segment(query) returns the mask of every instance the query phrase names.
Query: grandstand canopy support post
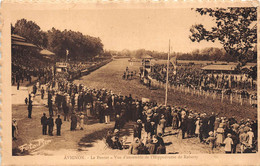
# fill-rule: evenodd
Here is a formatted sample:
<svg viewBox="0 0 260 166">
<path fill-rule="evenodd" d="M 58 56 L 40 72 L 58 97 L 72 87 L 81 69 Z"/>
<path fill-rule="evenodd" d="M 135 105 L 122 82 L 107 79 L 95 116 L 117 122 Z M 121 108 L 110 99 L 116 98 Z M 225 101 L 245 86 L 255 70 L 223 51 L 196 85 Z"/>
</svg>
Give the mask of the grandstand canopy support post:
<svg viewBox="0 0 260 166">
<path fill-rule="evenodd" d="M 166 83 L 166 87 L 164 88 L 166 88 L 165 97 L 165 106 L 167 106 L 167 99 L 168 95 L 167 97 L 168 93 L 168 81 L 169 67 L 169 61 L 170 57 L 169 59 L 170 55 L 170 39 L 169 41 L 169 50 L 168 54 L 167 67 Z"/>
</svg>

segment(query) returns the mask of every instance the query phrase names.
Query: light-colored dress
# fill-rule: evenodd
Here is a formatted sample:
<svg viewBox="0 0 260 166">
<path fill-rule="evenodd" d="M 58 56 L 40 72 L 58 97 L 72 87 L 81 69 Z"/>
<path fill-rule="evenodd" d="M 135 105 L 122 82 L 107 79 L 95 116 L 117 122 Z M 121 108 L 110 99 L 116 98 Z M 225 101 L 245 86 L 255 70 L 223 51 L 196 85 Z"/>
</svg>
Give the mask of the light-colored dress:
<svg viewBox="0 0 260 166">
<path fill-rule="evenodd" d="M 224 138 L 224 129 L 222 128 L 218 128 L 216 132 L 217 132 L 217 137 L 216 144 L 219 145 L 223 144 Z"/>
<path fill-rule="evenodd" d="M 199 136 L 200 131 L 199 133 L 200 127 L 200 120 L 197 120 L 195 123 L 196 127 L 195 130 L 195 134 L 198 134 Z"/>
<path fill-rule="evenodd" d="M 84 114 L 80 115 L 80 129 L 84 129 L 84 115 L 82 115 Z"/>
<path fill-rule="evenodd" d="M 91 115 L 91 106 L 88 104 L 86 108 L 87 110 L 87 116 L 90 117 Z"/>
</svg>

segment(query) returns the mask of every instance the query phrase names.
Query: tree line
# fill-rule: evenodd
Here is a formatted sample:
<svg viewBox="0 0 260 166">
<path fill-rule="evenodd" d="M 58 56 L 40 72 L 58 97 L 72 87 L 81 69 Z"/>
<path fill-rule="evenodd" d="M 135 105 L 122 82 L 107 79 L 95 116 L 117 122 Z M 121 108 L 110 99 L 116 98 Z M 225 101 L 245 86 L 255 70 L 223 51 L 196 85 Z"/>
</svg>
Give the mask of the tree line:
<svg viewBox="0 0 260 166">
<path fill-rule="evenodd" d="M 206 15 L 213 18 L 215 22 L 215 25 L 209 29 L 204 27 L 205 26 L 201 24 L 197 24 L 193 25 L 190 29 L 191 34 L 189 39 L 193 42 L 199 42 L 204 40 L 213 42 L 218 41 L 220 42 L 228 55 L 238 58 L 236 59 L 243 64 L 249 62 L 256 61 L 257 57 L 257 46 L 256 48 L 257 42 L 257 7 L 231 7 L 229 8 L 199 8 L 191 9 L 198 13 L 202 16 Z"/>
<path fill-rule="evenodd" d="M 170 58 L 173 57 L 178 57 L 175 59 L 180 60 L 192 60 L 211 61 L 222 61 L 233 62 L 237 62 L 237 58 L 227 53 L 226 52 L 223 48 L 219 48 L 209 47 L 210 48 L 205 48 L 200 50 L 198 49 L 188 53 L 175 52 L 171 52 Z M 168 53 L 164 52 L 152 51 L 143 49 L 133 50 L 134 51 L 126 50 L 126 49 L 121 51 L 110 53 L 113 55 L 125 57 L 129 57 L 136 58 L 138 59 L 143 57 L 144 55 L 148 55 L 155 59 L 162 59 L 166 60 L 168 57 Z"/>
<path fill-rule="evenodd" d="M 101 39 L 98 37 L 94 37 L 70 30 L 64 29 L 66 30 L 61 31 L 57 29 L 53 28 L 47 31 L 43 31 L 36 23 L 32 21 L 28 21 L 25 19 L 21 19 L 16 22 L 14 26 L 11 24 L 11 33 L 19 35 L 25 38 L 29 42 L 36 45 L 41 48 L 50 50 L 55 54 L 57 59 L 66 59 L 66 50 L 70 51 L 68 57 L 70 60 L 87 60 L 92 58 L 98 55 L 103 54 L 103 45 Z"/>
</svg>

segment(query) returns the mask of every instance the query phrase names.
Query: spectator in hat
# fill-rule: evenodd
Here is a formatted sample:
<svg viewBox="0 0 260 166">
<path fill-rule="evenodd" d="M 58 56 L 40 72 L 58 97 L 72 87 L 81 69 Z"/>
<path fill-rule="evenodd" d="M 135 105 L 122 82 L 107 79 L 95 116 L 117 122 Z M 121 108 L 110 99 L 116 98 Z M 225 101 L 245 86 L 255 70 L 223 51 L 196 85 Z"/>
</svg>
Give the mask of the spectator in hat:
<svg viewBox="0 0 260 166">
<path fill-rule="evenodd" d="M 208 141 L 210 149 L 210 153 L 213 153 L 213 149 L 215 148 L 215 143 L 216 139 L 212 130 L 211 132 L 210 130 L 209 135 L 209 136 L 206 140 L 207 143 Z"/>
<path fill-rule="evenodd" d="M 110 122 L 110 109 L 108 105 L 105 105 L 104 116 L 105 114 L 105 124 L 109 124 Z"/>
<path fill-rule="evenodd" d="M 138 153 L 138 147 L 140 146 L 141 142 L 139 139 L 140 138 L 135 137 L 137 138 L 134 138 L 134 140 L 131 144 L 129 150 L 129 154 L 137 155 Z"/>
<path fill-rule="evenodd" d="M 43 116 L 41 118 L 42 132 L 43 135 L 47 135 L 47 122 L 48 124 L 47 120 L 48 120 L 45 113 L 43 113 Z"/>
<path fill-rule="evenodd" d="M 147 149 L 147 150 L 149 153 L 150 154 L 155 154 L 156 150 L 156 143 L 158 142 L 153 143 L 155 142 L 152 141 L 156 139 L 148 139 L 146 145 L 145 145 Z"/>
<path fill-rule="evenodd" d="M 249 136 L 248 143 L 249 147 L 253 148 L 251 147 L 253 147 L 254 133 L 252 132 L 252 128 L 249 128 L 249 131 L 247 133 Z"/>
<path fill-rule="evenodd" d="M 241 132 L 242 132 L 239 137 L 240 141 L 241 146 L 240 144 L 241 152 L 242 153 L 244 153 L 245 149 L 248 147 L 249 135 L 248 135 L 246 130 L 242 129 L 241 128 Z"/>
<path fill-rule="evenodd" d="M 60 117 L 60 115 L 58 115 L 57 119 L 55 121 L 56 126 L 57 130 L 57 136 L 60 136 L 61 134 L 61 129 L 62 121 Z"/>
<path fill-rule="evenodd" d="M 221 146 L 223 144 L 224 136 L 224 132 L 223 125 L 224 124 L 220 123 L 219 127 L 216 132 L 217 133 L 216 138 L 217 136 L 216 140 L 216 144 L 217 146 Z"/>
<path fill-rule="evenodd" d="M 198 117 L 195 123 L 196 128 L 195 129 L 195 133 L 196 137 L 198 137 L 200 133 L 200 129 L 201 123 L 200 117 L 199 119 Z"/>
<path fill-rule="evenodd" d="M 76 130 L 77 124 L 77 118 L 75 114 L 75 112 L 73 112 L 71 116 L 71 125 L 70 130 L 72 131 Z"/>
<path fill-rule="evenodd" d="M 158 125 L 157 132 L 157 133 L 161 133 L 163 137 L 164 134 L 166 125 L 166 121 L 164 116 L 162 113 L 161 118 Z"/>
<path fill-rule="evenodd" d="M 146 134 L 146 138 L 150 138 L 151 136 L 152 128 L 151 121 L 149 117 L 148 116 L 144 125 L 144 127 Z"/>
<path fill-rule="evenodd" d="M 51 114 L 47 121 L 48 125 L 48 134 L 51 136 L 53 136 L 53 130 L 54 122 L 52 116 Z"/>
<path fill-rule="evenodd" d="M 182 119 L 181 124 L 182 135 L 182 139 L 186 138 L 185 137 L 185 133 L 187 132 L 187 118 L 185 115 Z"/>
<path fill-rule="evenodd" d="M 12 122 L 12 140 L 17 140 L 18 132 L 18 127 L 16 119 L 13 119 Z"/>
<path fill-rule="evenodd" d="M 142 122 L 139 118 L 137 121 L 137 122 L 135 130 L 134 129 L 135 136 L 139 138 L 140 139 L 141 139 L 141 135 L 143 126 L 142 127 Z"/>
<path fill-rule="evenodd" d="M 232 150 L 233 141 L 231 137 L 232 136 L 229 132 L 227 135 L 227 137 L 224 141 L 225 146 L 224 151 L 225 149 L 225 153 L 229 154 L 233 151 Z"/>
<path fill-rule="evenodd" d="M 80 125 L 80 130 L 83 130 L 84 128 L 84 120 L 85 116 L 84 116 L 83 112 L 81 112 L 79 117 L 80 119 L 80 123 L 79 127 Z"/>
</svg>

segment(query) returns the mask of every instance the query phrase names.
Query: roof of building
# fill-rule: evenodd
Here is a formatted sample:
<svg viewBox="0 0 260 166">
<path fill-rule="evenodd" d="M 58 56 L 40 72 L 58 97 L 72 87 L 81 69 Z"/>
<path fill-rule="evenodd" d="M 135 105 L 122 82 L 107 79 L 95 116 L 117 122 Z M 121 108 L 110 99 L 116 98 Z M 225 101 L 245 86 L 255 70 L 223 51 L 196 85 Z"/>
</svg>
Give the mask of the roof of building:
<svg viewBox="0 0 260 166">
<path fill-rule="evenodd" d="M 12 45 L 24 46 L 31 47 L 36 47 L 37 49 L 37 46 L 33 44 L 25 42 L 19 41 L 12 41 Z"/>
<path fill-rule="evenodd" d="M 236 65 L 208 65 L 204 67 L 203 66 L 202 70 L 208 70 L 223 71 L 234 71 L 236 67 Z"/>
<path fill-rule="evenodd" d="M 45 55 L 56 55 L 54 53 L 46 49 L 44 49 L 40 51 L 40 54 Z"/>
<path fill-rule="evenodd" d="M 26 42 L 26 39 L 25 38 L 15 34 L 12 34 L 11 37 L 12 45 L 21 46 L 32 47 L 36 47 L 37 49 L 37 46 L 31 43 Z"/>
<path fill-rule="evenodd" d="M 141 56 L 141 59 L 153 59 L 150 55 L 146 54 L 146 55 Z"/>
<path fill-rule="evenodd" d="M 25 38 L 15 34 L 12 34 L 11 37 L 12 40 L 19 41 L 25 41 L 26 39 Z"/>
</svg>

